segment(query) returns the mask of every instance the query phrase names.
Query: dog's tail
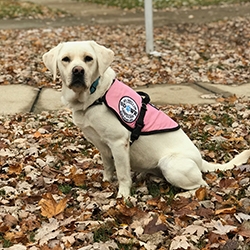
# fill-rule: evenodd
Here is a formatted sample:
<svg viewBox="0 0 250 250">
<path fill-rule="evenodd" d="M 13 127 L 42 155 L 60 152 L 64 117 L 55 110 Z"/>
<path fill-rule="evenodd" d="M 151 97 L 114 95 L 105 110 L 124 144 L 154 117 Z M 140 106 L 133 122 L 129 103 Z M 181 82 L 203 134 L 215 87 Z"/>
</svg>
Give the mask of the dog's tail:
<svg viewBox="0 0 250 250">
<path fill-rule="evenodd" d="M 201 171 L 204 172 L 210 172 L 218 170 L 226 170 L 234 168 L 235 166 L 239 166 L 242 164 L 247 163 L 247 162 L 250 157 L 250 150 L 245 150 L 230 161 L 228 163 L 222 164 L 210 163 L 204 160 L 202 160 L 202 166 Z"/>
</svg>

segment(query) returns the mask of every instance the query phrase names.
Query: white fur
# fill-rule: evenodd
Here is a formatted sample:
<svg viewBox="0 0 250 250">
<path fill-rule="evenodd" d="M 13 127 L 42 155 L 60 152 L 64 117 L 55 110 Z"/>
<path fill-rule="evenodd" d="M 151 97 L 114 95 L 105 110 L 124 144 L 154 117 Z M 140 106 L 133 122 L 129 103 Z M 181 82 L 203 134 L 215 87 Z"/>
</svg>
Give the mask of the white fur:
<svg viewBox="0 0 250 250">
<path fill-rule="evenodd" d="M 48 52 L 44 54 L 43 59 L 45 64 L 52 73 L 55 80 L 58 68 L 63 82 L 62 91 L 62 98 L 64 103 L 69 105 L 73 112 L 73 119 L 75 124 L 81 128 L 86 138 L 94 144 L 99 150 L 103 159 L 104 169 L 104 180 L 111 181 L 115 170 L 118 178 L 119 184 L 118 196 L 122 196 L 126 197 L 130 195 L 131 182 L 130 170 L 157 173 L 161 172 L 168 182 L 178 187 L 188 190 L 192 190 L 208 184 L 202 178 L 201 172 L 212 171 L 218 169 L 222 170 L 231 169 L 235 166 L 246 163 L 250 156 L 250 150 L 246 150 L 237 156 L 227 164 L 217 164 L 209 163 L 202 159 L 199 151 L 187 136 L 181 129 L 173 132 L 142 136 L 130 146 L 129 142 L 130 138 L 130 132 L 122 125 L 111 111 L 104 105 L 96 105 L 89 107 L 94 101 L 103 96 L 110 86 L 115 77 L 115 73 L 109 66 L 113 60 L 114 54 L 111 50 L 99 45 L 93 41 L 84 41 L 82 42 L 72 42 L 62 43 Z M 71 86 L 72 76 L 72 68 L 78 65 L 84 69 L 84 79 L 81 87 L 77 87 Z M 99 84 L 95 92 L 91 95 L 89 88 L 99 75 L 100 76 Z M 94 59 L 89 62 L 84 59 L 86 55 Z M 66 56 L 70 59 L 69 63 L 61 60 Z"/>
</svg>

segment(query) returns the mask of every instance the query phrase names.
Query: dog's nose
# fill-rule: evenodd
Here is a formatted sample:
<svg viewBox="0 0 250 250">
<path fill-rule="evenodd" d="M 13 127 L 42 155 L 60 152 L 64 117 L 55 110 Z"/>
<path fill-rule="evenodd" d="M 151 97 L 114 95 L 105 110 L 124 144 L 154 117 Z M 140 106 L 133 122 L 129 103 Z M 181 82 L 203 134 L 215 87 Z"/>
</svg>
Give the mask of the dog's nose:
<svg viewBox="0 0 250 250">
<path fill-rule="evenodd" d="M 80 66 L 75 66 L 74 68 L 73 66 L 72 73 L 75 75 L 83 75 L 84 73 L 84 69 Z"/>
</svg>

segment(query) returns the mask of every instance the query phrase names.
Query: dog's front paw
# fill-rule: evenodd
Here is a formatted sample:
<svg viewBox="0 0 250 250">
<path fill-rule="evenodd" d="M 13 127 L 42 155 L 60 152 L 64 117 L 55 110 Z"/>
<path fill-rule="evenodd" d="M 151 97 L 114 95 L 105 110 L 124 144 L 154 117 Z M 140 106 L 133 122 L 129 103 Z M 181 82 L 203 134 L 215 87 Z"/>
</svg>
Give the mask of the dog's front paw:
<svg viewBox="0 0 250 250">
<path fill-rule="evenodd" d="M 117 193 L 117 198 L 123 198 L 121 197 L 128 198 L 130 195 L 130 188 L 128 188 L 122 187 L 124 188 L 119 188 L 118 195 Z"/>
<path fill-rule="evenodd" d="M 105 174 L 104 172 L 103 178 L 103 182 L 112 182 L 113 178 L 114 177 L 108 174 Z"/>
<path fill-rule="evenodd" d="M 112 167 L 108 167 L 104 166 L 103 177 L 103 181 L 106 182 L 104 181 L 112 182 L 112 181 L 114 177 L 114 168 Z"/>
<path fill-rule="evenodd" d="M 194 197 L 197 189 L 193 190 L 190 190 L 182 192 L 179 193 L 174 196 L 174 198 L 183 198 L 181 197 L 185 198 L 189 198 Z"/>
</svg>

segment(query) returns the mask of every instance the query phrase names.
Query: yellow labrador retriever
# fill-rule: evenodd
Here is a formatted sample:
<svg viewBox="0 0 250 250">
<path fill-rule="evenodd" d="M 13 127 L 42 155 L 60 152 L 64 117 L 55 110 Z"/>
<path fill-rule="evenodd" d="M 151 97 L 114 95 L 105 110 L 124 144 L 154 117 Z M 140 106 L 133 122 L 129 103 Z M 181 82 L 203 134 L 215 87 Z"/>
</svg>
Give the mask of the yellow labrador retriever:
<svg viewBox="0 0 250 250">
<path fill-rule="evenodd" d="M 130 98 L 129 93 L 133 95 L 133 90 L 115 79 L 115 73 L 110 67 L 114 57 L 113 51 L 92 41 L 79 41 L 61 43 L 43 55 L 43 62 L 52 73 L 55 81 L 58 69 L 63 83 L 62 90 L 62 101 L 72 109 L 74 123 L 81 128 L 86 138 L 98 148 L 102 157 L 104 168 L 103 181 L 111 181 L 116 170 L 119 186 L 118 196 L 128 197 L 130 194 L 131 182 L 130 170 L 162 174 L 168 182 L 175 186 L 188 190 L 192 190 L 208 184 L 203 180 L 201 172 L 231 169 L 235 166 L 246 163 L 250 156 L 250 150 L 245 150 L 228 163 L 224 164 L 213 164 L 203 160 L 197 148 L 178 125 L 169 118 L 166 123 L 170 123 L 170 128 L 158 124 L 158 116 L 162 119 L 162 113 L 153 106 L 148 103 L 148 95 L 141 93 Z M 143 131 L 146 126 L 159 126 L 159 132 L 154 127 L 153 132 Z M 109 103 L 108 95 L 118 100 L 117 105 Z M 144 124 L 152 116 L 154 120 L 150 125 Z"/>
</svg>

